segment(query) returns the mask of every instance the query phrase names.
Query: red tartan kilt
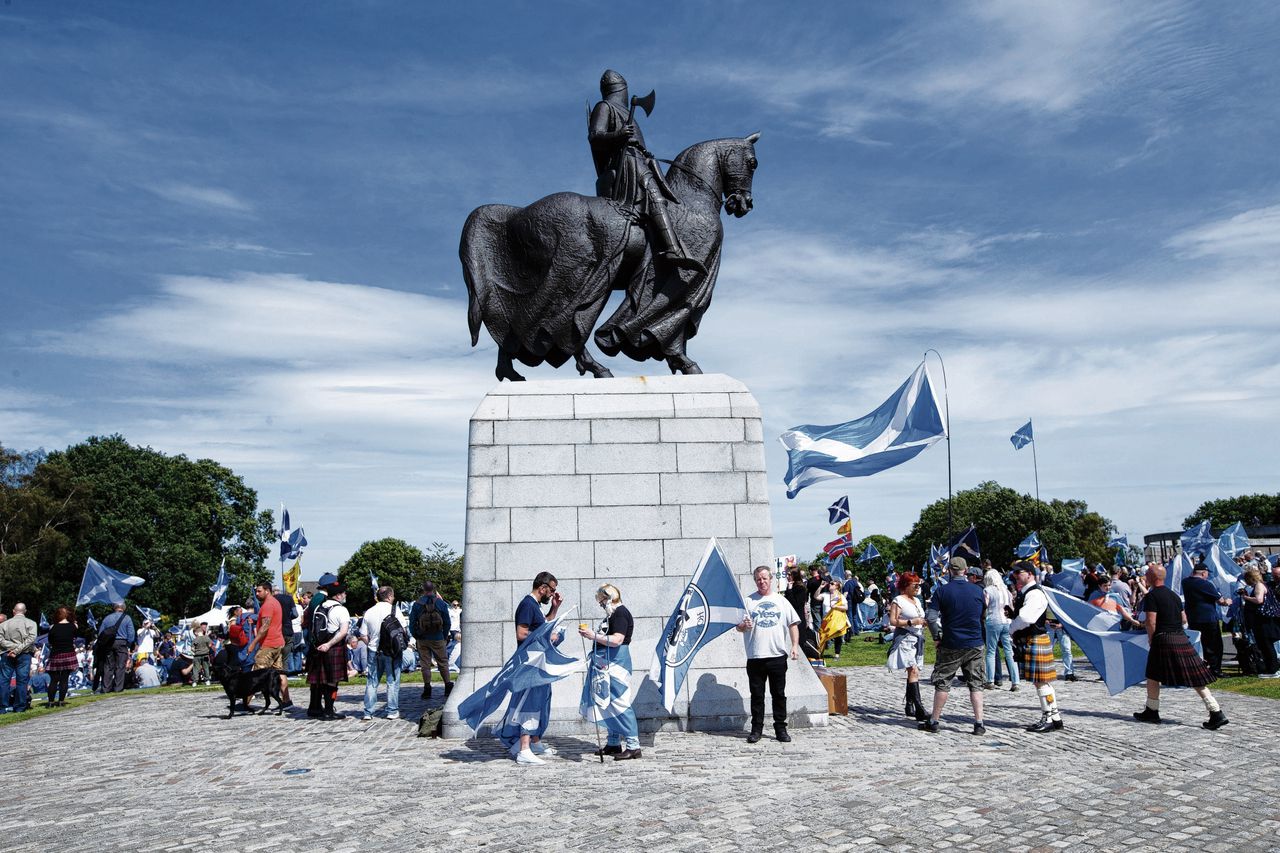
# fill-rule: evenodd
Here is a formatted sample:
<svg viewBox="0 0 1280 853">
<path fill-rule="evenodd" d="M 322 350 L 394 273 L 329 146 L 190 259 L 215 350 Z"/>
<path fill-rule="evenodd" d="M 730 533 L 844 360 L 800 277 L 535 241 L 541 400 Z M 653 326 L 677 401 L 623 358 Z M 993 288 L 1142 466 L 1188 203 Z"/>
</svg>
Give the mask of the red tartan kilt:
<svg viewBox="0 0 1280 853">
<path fill-rule="evenodd" d="M 52 672 L 59 671 L 73 671 L 78 669 L 78 659 L 75 651 L 52 655 L 46 667 L 46 671 Z"/>
<path fill-rule="evenodd" d="M 1201 657 L 1196 652 L 1185 633 L 1154 634 L 1145 671 L 1146 677 L 1168 687 L 1203 687 L 1216 680 Z"/>
<path fill-rule="evenodd" d="M 1047 634 L 1039 634 L 1027 638 L 1021 655 L 1018 662 L 1021 678 L 1028 683 L 1039 684 L 1051 683 L 1058 679 L 1052 644 Z"/>
<path fill-rule="evenodd" d="M 347 655 L 345 645 L 339 644 L 324 652 L 314 649 L 309 650 L 307 658 L 307 684 L 315 684 L 336 685 L 345 681 L 347 677 Z"/>
</svg>

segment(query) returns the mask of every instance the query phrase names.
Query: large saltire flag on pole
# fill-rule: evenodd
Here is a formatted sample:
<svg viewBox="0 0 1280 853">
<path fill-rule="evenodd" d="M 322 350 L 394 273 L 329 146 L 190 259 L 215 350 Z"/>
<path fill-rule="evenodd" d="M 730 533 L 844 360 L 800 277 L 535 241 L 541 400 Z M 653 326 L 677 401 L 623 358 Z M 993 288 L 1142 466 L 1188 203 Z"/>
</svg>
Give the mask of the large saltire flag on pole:
<svg viewBox="0 0 1280 853">
<path fill-rule="evenodd" d="M 828 510 L 829 514 L 829 524 L 836 524 L 843 520 L 850 520 L 850 515 L 848 501 L 848 496 L 842 496 L 829 506 Z"/>
<path fill-rule="evenodd" d="M 1149 649 L 1149 641 L 1145 631 L 1125 631 L 1120 628 L 1121 617 L 1057 590 L 1042 587 L 1047 595 L 1050 606 L 1070 637 L 1083 652 L 1101 676 L 1110 694 L 1114 696 L 1128 687 L 1145 683 L 1145 672 Z M 1199 654 L 1199 632 L 1187 630 L 1187 634 Z"/>
<path fill-rule="evenodd" d="M 964 558 L 970 566 L 978 566 L 981 558 L 981 551 L 976 526 L 971 523 L 970 527 L 954 540 L 942 554 L 946 563 L 940 564 L 940 568 L 946 568 L 952 559 L 959 557 Z"/>
<path fill-rule="evenodd" d="M 1025 425 L 1017 430 L 1010 438 L 1014 448 L 1019 450 L 1034 441 L 1033 434 L 1032 422 L 1030 419 Z"/>
<path fill-rule="evenodd" d="M 868 476 L 906 462 L 947 435 L 947 426 L 930 381 L 926 365 L 923 361 L 908 379 L 876 410 L 856 420 L 829 426 L 801 425 L 784 432 L 779 439 L 788 452 L 788 468 L 784 478 L 788 498 L 794 498 L 802 489 L 815 482 L 828 478 Z"/>
<path fill-rule="evenodd" d="M 692 578 L 678 599 L 657 646 L 649 675 L 658 687 L 663 705 L 669 712 L 673 711 L 676 699 L 695 654 L 710 642 L 739 623 L 747 610 L 747 606 L 716 540 L 712 537 Z"/>
<path fill-rule="evenodd" d="M 87 561 L 76 603 L 77 607 L 92 603 L 120 604 L 134 587 L 139 586 L 145 583 L 143 578 L 118 572 L 102 564 L 90 557 Z"/>
<path fill-rule="evenodd" d="M 581 660 L 560 653 L 555 641 L 558 627 L 567 614 L 545 623 L 530 633 L 492 679 L 465 699 L 457 708 L 459 719 L 477 732 L 483 722 L 500 708 L 510 693 L 525 690 L 535 686 L 552 683 L 578 670 L 581 664 Z"/>
<path fill-rule="evenodd" d="M 218 608 L 224 605 L 230 581 L 234 580 L 235 576 L 226 572 L 225 567 L 225 558 L 221 561 L 219 572 L 214 584 L 210 587 L 210 591 L 213 595 L 211 608 Z"/>
<path fill-rule="evenodd" d="M 865 549 L 859 557 L 857 562 L 860 564 L 866 563 L 881 556 L 873 543 L 868 542 Z"/>
</svg>

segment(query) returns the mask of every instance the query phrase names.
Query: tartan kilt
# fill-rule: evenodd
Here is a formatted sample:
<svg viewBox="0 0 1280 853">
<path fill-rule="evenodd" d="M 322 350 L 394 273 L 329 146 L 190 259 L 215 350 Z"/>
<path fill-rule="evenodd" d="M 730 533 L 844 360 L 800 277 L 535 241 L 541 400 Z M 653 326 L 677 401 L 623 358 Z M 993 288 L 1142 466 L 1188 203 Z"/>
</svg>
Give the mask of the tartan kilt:
<svg viewBox="0 0 1280 853">
<path fill-rule="evenodd" d="M 79 667 L 77 653 L 73 651 L 71 652 L 60 653 L 51 656 L 46 667 L 46 671 L 50 672 L 69 671 L 76 671 Z"/>
<path fill-rule="evenodd" d="M 1053 683 L 1057 678 L 1057 673 L 1052 644 L 1047 634 L 1038 634 L 1025 639 L 1018 659 L 1020 676 L 1025 682 L 1037 684 Z"/>
<path fill-rule="evenodd" d="M 307 656 L 307 680 L 308 684 L 336 685 L 345 681 L 347 677 L 347 650 L 343 643 L 330 648 L 327 652 L 322 652 L 317 649 L 310 649 Z"/>
<path fill-rule="evenodd" d="M 1153 635 L 1145 672 L 1146 677 L 1168 687 L 1203 687 L 1216 680 L 1204 661 L 1197 653 L 1184 632 Z"/>
</svg>

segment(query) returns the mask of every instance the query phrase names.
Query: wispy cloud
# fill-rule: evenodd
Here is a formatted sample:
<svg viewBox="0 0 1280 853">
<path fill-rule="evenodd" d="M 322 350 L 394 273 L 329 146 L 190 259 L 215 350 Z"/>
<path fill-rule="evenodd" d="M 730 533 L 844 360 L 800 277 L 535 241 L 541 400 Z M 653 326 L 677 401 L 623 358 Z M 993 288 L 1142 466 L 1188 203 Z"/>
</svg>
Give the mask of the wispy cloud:
<svg viewBox="0 0 1280 853">
<path fill-rule="evenodd" d="M 196 185 L 186 183 L 173 182 L 153 185 L 146 187 L 156 195 L 169 201 L 201 209 L 240 213 L 247 213 L 253 211 L 253 205 L 228 190 L 222 188 Z"/>
<path fill-rule="evenodd" d="M 1280 204 L 1246 211 L 1228 218 L 1209 222 L 1186 230 L 1169 239 L 1167 245 L 1191 257 L 1216 257 L 1255 260 L 1261 258 L 1280 259 Z"/>
</svg>

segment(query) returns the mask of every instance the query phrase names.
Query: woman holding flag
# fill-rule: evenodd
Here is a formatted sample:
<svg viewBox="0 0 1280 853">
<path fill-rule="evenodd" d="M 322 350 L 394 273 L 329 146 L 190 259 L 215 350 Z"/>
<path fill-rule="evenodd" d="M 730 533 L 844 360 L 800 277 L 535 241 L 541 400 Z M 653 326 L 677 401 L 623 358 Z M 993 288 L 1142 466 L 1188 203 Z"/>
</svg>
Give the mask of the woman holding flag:
<svg viewBox="0 0 1280 853">
<path fill-rule="evenodd" d="M 836 657 L 841 654 L 843 638 L 849 627 L 847 598 L 841 591 L 839 580 L 832 579 L 826 582 L 826 589 L 821 596 L 825 612 L 819 636 L 820 651 L 825 651 L 826 644 L 834 640 Z"/>
<path fill-rule="evenodd" d="M 579 634 L 593 643 L 580 709 L 584 717 L 604 727 L 608 732 L 606 745 L 594 753 L 599 756 L 613 755 L 615 761 L 638 759 L 642 757 L 638 735 L 638 722 L 631 704 L 633 693 L 631 685 L 632 664 L 629 648 L 634 628 L 634 618 L 623 604 L 619 588 L 607 583 L 598 588 L 594 597 L 606 614 L 598 631 L 592 631 L 586 623 L 581 624 Z"/>
</svg>

